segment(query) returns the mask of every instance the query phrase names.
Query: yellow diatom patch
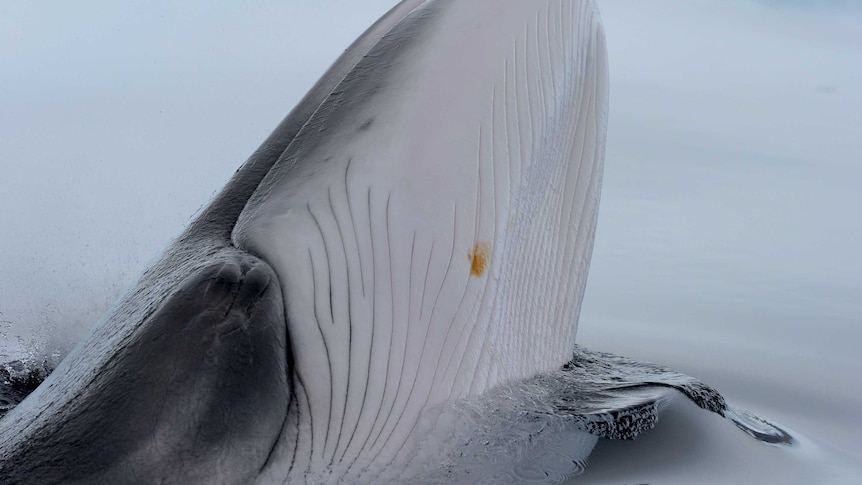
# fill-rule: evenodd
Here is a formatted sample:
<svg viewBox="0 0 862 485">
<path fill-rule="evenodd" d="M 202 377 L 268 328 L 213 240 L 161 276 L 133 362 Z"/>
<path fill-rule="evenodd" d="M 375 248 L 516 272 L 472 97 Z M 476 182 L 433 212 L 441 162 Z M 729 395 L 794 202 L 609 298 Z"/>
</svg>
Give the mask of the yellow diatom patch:
<svg viewBox="0 0 862 485">
<path fill-rule="evenodd" d="M 476 243 L 472 250 L 468 251 L 468 258 L 471 262 L 471 275 L 478 277 L 484 276 L 491 254 L 491 248 L 489 243 Z"/>
</svg>

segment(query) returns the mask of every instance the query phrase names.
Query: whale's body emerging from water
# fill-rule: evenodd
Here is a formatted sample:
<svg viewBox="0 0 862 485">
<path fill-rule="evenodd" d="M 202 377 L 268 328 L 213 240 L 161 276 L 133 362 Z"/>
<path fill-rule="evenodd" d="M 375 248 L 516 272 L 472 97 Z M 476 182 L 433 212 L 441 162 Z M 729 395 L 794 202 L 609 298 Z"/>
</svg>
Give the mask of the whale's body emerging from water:
<svg viewBox="0 0 862 485">
<path fill-rule="evenodd" d="M 31 396 L 0 421 L 0 474 L 10 483 L 232 483 L 438 481 L 545 481 L 577 473 L 598 438 L 631 438 L 650 426 L 675 387 L 709 410 L 727 413 L 723 399 L 707 386 L 663 368 L 576 348 L 575 335 L 596 223 L 607 116 L 607 67 L 604 34 L 593 2 L 572 0 L 405 0 L 388 13 L 350 47 L 220 193 L 99 325 Z"/>
</svg>

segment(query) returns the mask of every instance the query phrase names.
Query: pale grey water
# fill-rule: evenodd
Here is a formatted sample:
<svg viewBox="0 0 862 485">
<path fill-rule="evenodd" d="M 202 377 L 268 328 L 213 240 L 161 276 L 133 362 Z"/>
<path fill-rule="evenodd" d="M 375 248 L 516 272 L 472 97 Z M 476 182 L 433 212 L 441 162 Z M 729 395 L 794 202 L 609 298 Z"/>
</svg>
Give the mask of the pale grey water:
<svg viewBox="0 0 862 485">
<path fill-rule="evenodd" d="M 598 234 L 578 338 L 583 345 L 670 365 L 718 387 L 731 400 L 793 429 L 842 464 L 862 462 L 857 414 L 862 407 L 860 340 L 862 335 L 862 218 L 862 11 L 856 1 L 600 0 L 609 45 L 611 68 L 611 109 L 603 195 Z M 0 331 L 5 334 L 0 356 L 13 355 L 48 340 L 66 349 L 251 152 L 339 52 L 393 1 L 266 3 L 254 8 L 223 3 L 42 5 L 7 3 L 0 6 L 0 165 Z M 616 483 L 648 475 L 588 475 L 584 479 Z M 835 469 L 835 480 L 853 481 L 859 465 Z M 718 442 L 736 447 L 731 436 Z M 669 419 L 685 422 L 685 412 Z M 663 481 L 674 481 L 673 467 Z"/>
<path fill-rule="evenodd" d="M 836 453 L 846 452 L 855 469 L 839 472 L 835 481 L 859 479 L 862 450 L 859 440 L 862 385 L 862 255 L 862 137 L 862 10 L 855 3 L 775 2 L 606 2 L 602 3 L 611 60 L 611 108 L 604 189 L 597 238 L 579 333 L 580 344 L 670 365 L 716 386 L 731 401 L 769 417 Z"/>
</svg>

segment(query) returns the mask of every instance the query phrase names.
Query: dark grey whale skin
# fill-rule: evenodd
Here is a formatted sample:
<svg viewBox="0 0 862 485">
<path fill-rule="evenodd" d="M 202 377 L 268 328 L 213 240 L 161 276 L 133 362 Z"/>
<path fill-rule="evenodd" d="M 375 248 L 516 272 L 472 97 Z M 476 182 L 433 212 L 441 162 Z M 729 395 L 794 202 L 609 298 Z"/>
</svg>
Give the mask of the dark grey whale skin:
<svg viewBox="0 0 862 485">
<path fill-rule="evenodd" d="M 138 283 L 104 316 L 96 327 L 31 395 L 0 420 L 0 484 L 99 483 L 248 483 L 264 468 L 286 417 L 291 390 L 288 379 L 290 363 L 281 290 L 273 270 L 262 260 L 233 246 L 231 236 L 236 221 L 252 194 L 307 121 L 349 71 L 394 23 L 421 1 L 407 0 L 396 6 L 352 44 L 167 250 L 142 274 Z"/>
<path fill-rule="evenodd" d="M 182 479 L 200 482 L 214 470 L 231 482 L 249 477 L 265 460 L 285 415 L 289 393 L 286 377 L 285 336 L 280 288 L 271 269 L 254 258 L 226 248 L 189 276 L 130 333 L 107 359 L 99 359 L 96 369 L 81 369 L 85 357 L 74 356 L 77 366 L 64 368 L 4 418 L 1 473 L 3 483 L 99 482 L 104 483 L 154 483 Z M 92 352 L 99 344 L 84 347 Z"/>
</svg>

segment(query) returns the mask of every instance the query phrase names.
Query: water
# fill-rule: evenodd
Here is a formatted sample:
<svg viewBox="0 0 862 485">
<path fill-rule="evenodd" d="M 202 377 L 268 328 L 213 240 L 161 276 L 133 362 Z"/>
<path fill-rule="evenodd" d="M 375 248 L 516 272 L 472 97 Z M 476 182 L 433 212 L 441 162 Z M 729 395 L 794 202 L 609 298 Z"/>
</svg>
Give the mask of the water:
<svg viewBox="0 0 862 485">
<path fill-rule="evenodd" d="M 862 360 L 857 349 L 862 333 L 862 231 L 858 209 L 862 204 L 862 17 L 857 2 L 669 0 L 600 0 L 608 39 L 611 68 L 611 107 L 603 196 L 596 244 L 578 336 L 581 345 L 667 365 L 714 385 L 732 402 L 774 420 L 802 439 L 797 449 L 780 449 L 749 440 L 729 423 L 682 404 L 671 406 L 657 429 L 635 442 L 599 444 L 581 483 L 710 482 L 852 482 L 862 474 L 857 414 L 862 407 Z M 336 55 L 393 2 L 379 0 L 363 2 L 321 2 L 247 10 L 222 5 L 205 10 L 161 4 L 144 13 L 120 4 L 91 15 L 82 11 L 0 10 L 0 164 L 0 225 L 5 236 L 0 241 L 0 360 L 20 358 L 37 345 L 66 350 L 258 144 Z M 333 18 L 332 8 L 350 11 Z"/>
<path fill-rule="evenodd" d="M 768 469 L 804 461 L 806 470 L 817 470 L 814 481 L 852 482 L 862 474 L 862 447 L 858 439 L 862 391 L 858 379 L 862 366 L 858 345 L 862 332 L 862 227 L 857 209 L 862 205 L 862 50 L 862 16 L 859 9 L 785 3 L 711 2 L 606 2 L 602 4 L 612 65 L 611 109 L 604 189 L 597 238 L 578 337 L 582 345 L 663 363 L 715 385 L 727 399 L 773 419 L 811 440 L 791 456 L 738 456 L 728 448 L 747 445 L 710 427 L 706 437 L 723 446 L 703 451 L 717 460 Z M 711 475 L 660 473 L 660 469 L 688 470 L 691 466 L 656 456 L 654 440 L 638 448 L 653 464 L 612 475 L 585 475 L 598 481 L 701 481 L 710 476 L 717 482 L 747 481 L 724 468 Z M 704 460 L 679 446 L 680 436 L 666 436 L 665 450 L 702 465 Z M 804 482 L 802 476 L 769 479 L 765 470 L 759 481 Z"/>
</svg>

